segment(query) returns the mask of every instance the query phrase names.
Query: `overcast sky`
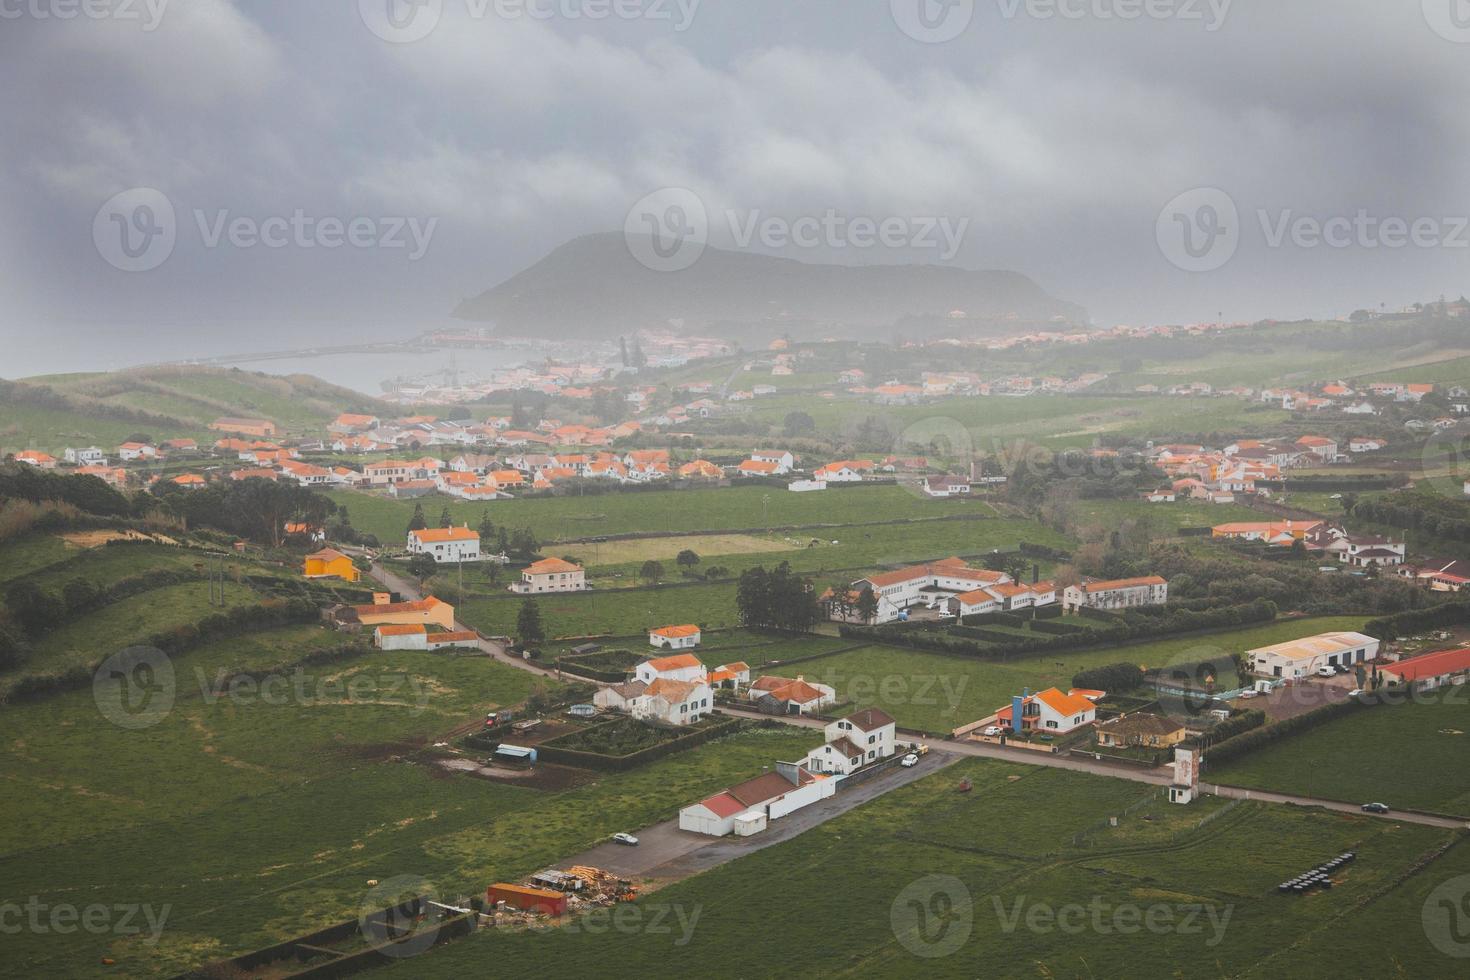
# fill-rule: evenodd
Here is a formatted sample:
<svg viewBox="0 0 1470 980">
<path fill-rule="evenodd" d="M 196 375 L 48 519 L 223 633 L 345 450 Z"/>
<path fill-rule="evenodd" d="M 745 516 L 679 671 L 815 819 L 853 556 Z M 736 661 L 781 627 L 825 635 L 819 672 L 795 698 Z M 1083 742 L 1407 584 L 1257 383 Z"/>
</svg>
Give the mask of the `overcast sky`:
<svg viewBox="0 0 1470 980">
<path fill-rule="evenodd" d="M 208 351 L 348 340 L 358 326 L 381 337 L 441 323 L 458 300 L 496 284 L 575 235 L 621 228 L 636 201 L 661 187 L 689 188 L 707 208 L 716 244 L 754 215 L 792 220 L 832 213 L 875 220 L 969 222 L 952 258 L 927 247 L 786 247 L 791 258 L 853 262 L 941 261 L 1024 272 L 1105 324 L 1336 314 L 1466 291 L 1470 234 L 1459 227 L 1470 208 L 1470 33 L 1449 16 L 1457 0 L 1148 0 L 810 0 L 418 0 L 127 0 L 112 16 L 64 18 L 87 0 L 0 0 L 0 377 L 57 369 L 102 349 L 136 362 Z M 158 230 L 158 194 L 174 211 L 172 252 L 146 272 L 116 268 L 154 261 L 117 252 L 121 236 Z M 1299 234 L 1271 243 L 1286 214 L 1322 219 L 1368 215 L 1334 247 Z M 250 242 L 251 228 L 300 212 L 310 223 L 275 249 Z M 1416 243 L 1386 248 L 1381 219 L 1421 220 Z M 320 247 L 354 218 L 362 246 Z M 1189 223 L 1195 254 L 1167 243 Z"/>
</svg>

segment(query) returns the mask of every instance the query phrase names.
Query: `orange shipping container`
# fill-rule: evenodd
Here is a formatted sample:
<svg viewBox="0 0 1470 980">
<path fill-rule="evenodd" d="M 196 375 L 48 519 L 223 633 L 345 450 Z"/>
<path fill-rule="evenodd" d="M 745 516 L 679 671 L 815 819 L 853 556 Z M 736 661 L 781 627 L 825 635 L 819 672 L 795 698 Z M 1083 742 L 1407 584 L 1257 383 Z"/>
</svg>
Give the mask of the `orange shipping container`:
<svg viewBox="0 0 1470 980">
<path fill-rule="evenodd" d="M 487 890 L 487 901 L 494 903 L 503 901 L 509 906 L 526 911 L 540 912 L 551 915 L 565 915 L 567 910 L 567 897 L 564 893 L 526 887 L 504 883 L 491 885 Z"/>
</svg>

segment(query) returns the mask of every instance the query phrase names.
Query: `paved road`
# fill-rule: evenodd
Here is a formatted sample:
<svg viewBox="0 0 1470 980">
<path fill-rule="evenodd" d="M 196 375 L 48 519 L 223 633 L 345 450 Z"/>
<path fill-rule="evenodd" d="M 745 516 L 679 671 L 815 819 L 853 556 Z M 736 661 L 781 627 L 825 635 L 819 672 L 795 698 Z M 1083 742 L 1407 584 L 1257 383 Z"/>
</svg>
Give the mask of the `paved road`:
<svg viewBox="0 0 1470 980">
<path fill-rule="evenodd" d="M 715 838 L 678 829 L 677 820 L 666 821 L 633 833 L 641 842 L 635 847 L 607 842 L 559 863 L 562 870 L 578 865 L 597 867 L 622 877 L 678 879 L 696 874 L 792 838 L 873 799 L 911 783 L 957 762 L 959 756 L 931 753 L 910 769 L 897 767 L 768 824 L 768 830 L 752 838 Z"/>
<path fill-rule="evenodd" d="M 1359 805 L 1337 801 L 1218 785 L 1208 785 L 1201 783 L 1201 791 L 1226 798 L 1257 800 L 1273 803 L 1320 807 L 1332 811 L 1365 816 Z M 1386 815 L 1372 815 L 1379 819 L 1393 820 L 1440 828 L 1456 829 L 1470 827 L 1469 821 L 1410 812 L 1397 811 Z"/>
<path fill-rule="evenodd" d="M 1170 767 L 1143 769 L 1125 764 L 1070 755 L 1055 755 L 979 742 L 911 739 L 929 747 L 931 752 L 950 757 L 966 756 L 1004 760 L 1024 764 L 1072 770 L 1165 787 L 1173 781 Z M 594 849 L 571 863 L 586 863 L 612 871 L 614 862 L 623 861 L 633 870 L 616 872 L 622 874 L 646 874 L 650 867 L 693 858 L 717 845 L 698 846 L 700 839 L 672 828 L 673 837 L 666 837 L 663 823 L 644 832 L 652 835 L 651 848 L 617 847 L 620 852 L 644 851 L 648 858 L 606 851 L 613 844 Z M 1201 783 L 1201 791 L 1225 798 L 1252 799 L 1275 803 L 1318 807 L 1337 812 L 1362 814 L 1360 806 L 1340 801 Z M 1397 811 L 1380 818 L 1442 828 L 1470 828 L 1470 822 L 1425 814 Z M 826 723 L 803 716 L 773 716 L 727 706 L 722 709 L 726 714 L 757 719 L 772 719 L 798 727 L 822 730 Z M 503 663 L 544 676 L 559 677 L 558 672 L 510 655 L 498 644 L 484 640 L 484 649 Z M 417 599 L 422 595 L 414 583 L 374 563 L 372 574 L 394 591 Z M 716 864 L 756 849 L 751 843 L 725 844 L 739 852 L 726 858 L 715 852 Z M 861 790 L 853 790 L 800 812 L 819 811 L 827 804 L 851 799 Z M 787 838 L 776 834 L 776 823 L 761 839 L 761 846 Z M 914 779 L 935 767 L 927 763 L 903 774 Z M 780 824 L 796 827 L 787 837 L 806 829 L 793 817 L 784 818 Z M 846 809 L 864 801 L 853 798 Z M 598 865 L 598 858 L 612 863 Z M 473 628 L 456 623 L 459 629 Z M 886 778 L 880 781 L 888 789 Z"/>
<path fill-rule="evenodd" d="M 370 574 L 389 590 L 399 594 L 409 601 L 423 598 L 423 594 L 417 583 L 391 571 L 380 563 L 374 561 Z M 508 653 L 502 645 L 489 640 L 481 639 L 480 646 L 482 650 L 498 661 L 538 675 L 558 679 L 562 676 L 559 671 L 538 665 Z M 456 619 L 454 628 L 464 631 L 472 631 L 473 627 Z"/>
<path fill-rule="evenodd" d="M 1073 770 L 1157 785 L 1169 785 L 1172 780 L 1172 771 L 1166 767 L 1146 769 L 1106 760 L 1092 760 L 1070 755 L 1057 755 L 1001 746 L 989 743 L 915 738 L 906 735 L 901 737 L 927 746 L 935 753 L 996 759 L 1034 765 Z M 728 714 L 744 717 L 772 719 L 795 726 L 817 729 L 825 728 L 825 722 L 802 716 L 771 716 L 752 711 L 724 706 L 721 710 Z"/>
</svg>

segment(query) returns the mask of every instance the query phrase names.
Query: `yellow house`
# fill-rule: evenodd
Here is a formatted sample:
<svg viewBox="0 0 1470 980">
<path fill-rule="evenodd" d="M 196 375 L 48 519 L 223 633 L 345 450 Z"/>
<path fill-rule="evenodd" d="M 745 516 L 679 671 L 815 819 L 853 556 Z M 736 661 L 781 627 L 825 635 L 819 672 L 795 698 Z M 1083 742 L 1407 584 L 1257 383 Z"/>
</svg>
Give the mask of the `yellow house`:
<svg viewBox="0 0 1470 980">
<path fill-rule="evenodd" d="M 304 576 L 310 578 L 337 577 L 349 582 L 358 582 L 361 575 L 350 557 L 329 547 L 304 557 Z"/>
</svg>

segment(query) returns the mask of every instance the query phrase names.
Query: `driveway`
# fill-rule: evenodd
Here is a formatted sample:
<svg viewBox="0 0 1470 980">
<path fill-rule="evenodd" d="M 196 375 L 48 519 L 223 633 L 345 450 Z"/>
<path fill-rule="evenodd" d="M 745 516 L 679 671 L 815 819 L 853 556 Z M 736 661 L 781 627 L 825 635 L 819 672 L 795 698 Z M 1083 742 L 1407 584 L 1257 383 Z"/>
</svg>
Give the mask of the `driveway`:
<svg viewBox="0 0 1470 980">
<path fill-rule="evenodd" d="M 669 820 L 632 833 L 641 841 L 637 847 L 606 842 L 556 865 L 563 870 L 578 865 L 596 867 L 624 878 L 650 878 L 665 882 L 682 879 L 785 841 L 876 798 L 956 763 L 958 756 L 930 753 L 911 769 L 896 767 L 831 797 L 767 824 L 769 829 L 751 838 L 715 838 L 678 829 L 677 820 Z"/>
<path fill-rule="evenodd" d="M 552 668 L 541 666 L 509 653 L 501 644 L 482 638 L 479 644 L 480 648 L 491 657 L 505 664 L 548 678 L 561 679 L 560 671 Z M 391 592 L 396 592 L 407 600 L 418 600 L 425 596 L 416 582 L 389 570 L 380 563 L 376 562 L 371 567 L 370 575 Z M 454 625 L 457 630 L 478 632 L 475 628 L 456 619 Z"/>
</svg>

